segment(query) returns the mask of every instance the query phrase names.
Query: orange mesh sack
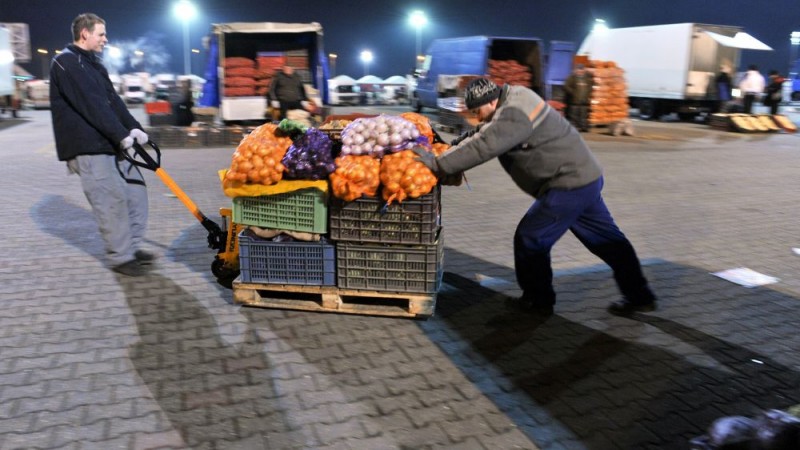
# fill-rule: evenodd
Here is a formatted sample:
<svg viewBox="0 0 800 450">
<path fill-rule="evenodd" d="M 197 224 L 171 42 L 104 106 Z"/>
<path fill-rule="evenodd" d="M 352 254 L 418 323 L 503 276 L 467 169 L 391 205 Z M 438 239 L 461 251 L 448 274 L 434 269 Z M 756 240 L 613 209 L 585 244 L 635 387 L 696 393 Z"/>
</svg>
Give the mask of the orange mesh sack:
<svg viewBox="0 0 800 450">
<path fill-rule="evenodd" d="M 282 179 L 285 168 L 281 161 L 292 142 L 290 138 L 282 135 L 276 135 L 277 124 L 268 123 L 256 128 L 241 141 L 233 155 L 231 165 L 223 181 L 223 187 L 236 187 L 244 183 L 269 185 L 277 183 Z"/>
<path fill-rule="evenodd" d="M 408 198 L 417 198 L 430 192 L 438 181 L 435 175 L 423 164 L 416 160 L 417 154 L 410 150 L 405 150 L 400 152 L 384 156 L 380 166 L 380 180 L 382 184 L 382 195 L 389 205 L 395 200 L 399 203 Z"/>
<path fill-rule="evenodd" d="M 379 173 L 381 164 L 379 160 L 369 155 L 344 155 L 335 159 L 336 170 L 328 176 L 331 182 L 331 191 L 334 197 L 347 201 L 352 201 L 365 196 L 375 197 L 380 181 Z"/>
</svg>

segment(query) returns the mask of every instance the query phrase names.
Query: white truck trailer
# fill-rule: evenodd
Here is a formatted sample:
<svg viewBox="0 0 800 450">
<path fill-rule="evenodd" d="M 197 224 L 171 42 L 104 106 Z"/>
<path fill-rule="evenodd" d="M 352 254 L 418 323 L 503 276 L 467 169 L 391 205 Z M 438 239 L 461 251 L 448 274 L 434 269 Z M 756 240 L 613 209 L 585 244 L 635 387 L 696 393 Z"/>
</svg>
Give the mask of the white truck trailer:
<svg viewBox="0 0 800 450">
<path fill-rule="evenodd" d="M 716 85 L 714 81 L 722 66 L 728 66 L 732 77 L 740 64 L 740 50 L 773 50 L 736 26 L 710 25 L 691 23 L 633 27 L 591 31 L 576 53 L 587 56 L 592 60 L 613 61 L 624 70 L 631 106 L 639 109 L 641 118 L 654 119 L 666 114 L 676 113 L 684 120 L 692 119 L 699 114 L 713 112 L 718 105 Z"/>
<path fill-rule="evenodd" d="M 0 27 L 0 108 L 14 110 L 13 99 L 15 91 L 15 81 L 13 75 L 13 71 L 14 59 L 10 42 L 10 33 L 5 27 Z"/>
</svg>

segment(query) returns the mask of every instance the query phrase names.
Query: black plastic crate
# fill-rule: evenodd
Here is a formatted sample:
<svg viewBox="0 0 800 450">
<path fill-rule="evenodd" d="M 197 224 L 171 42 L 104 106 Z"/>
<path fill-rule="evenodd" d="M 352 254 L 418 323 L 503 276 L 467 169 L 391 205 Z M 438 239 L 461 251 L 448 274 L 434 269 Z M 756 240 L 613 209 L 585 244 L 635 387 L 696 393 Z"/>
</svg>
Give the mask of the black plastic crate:
<svg viewBox="0 0 800 450">
<path fill-rule="evenodd" d="M 336 243 L 337 286 L 341 289 L 366 290 L 409 293 L 437 293 L 441 284 L 443 271 L 443 233 L 440 233 L 437 242 L 432 245 L 416 246 L 369 244 L 342 242 Z"/>
<path fill-rule="evenodd" d="M 160 147 L 165 148 L 186 147 L 186 131 L 181 127 L 165 126 L 159 128 L 159 140 L 155 141 Z"/>
<path fill-rule="evenodd" d="M 431 244 L 436 241 L 441 222 L 440 217 L 441 191 L 437 184 L 431 192 L 416 199 L 406 199 L 400 203 L 395 203 L 384 208 L 385 202 L 380 198 L 362 198 L 347 203 L 337 199 L 332 199 L 329 206 L 329 227 L 331 240 L 337 241 L 386 243 L 387 244 Z"/>
<path fill-rule="evenodd" d="M 294 285 L 324 285 L 331 286 L 335 285 L 335 245 L 325 242 L 309 242 L 301 241 L 277 242 L 256 237 L 250 230 L 244 230 L 238 236 L 239 244 L 240 280 L 247 283 L 287 284 Z"/>
</svg>

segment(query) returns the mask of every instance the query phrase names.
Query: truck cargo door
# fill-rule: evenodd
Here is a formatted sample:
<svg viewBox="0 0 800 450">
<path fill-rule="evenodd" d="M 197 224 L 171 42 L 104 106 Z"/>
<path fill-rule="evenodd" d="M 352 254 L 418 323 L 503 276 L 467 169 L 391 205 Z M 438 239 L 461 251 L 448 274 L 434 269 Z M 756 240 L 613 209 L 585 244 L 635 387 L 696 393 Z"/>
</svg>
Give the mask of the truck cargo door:
<svg viewBox="0 0 800 450">
<path fill-rule="evenodd" d="M 723 35 L 709 31 L 705 31 L 705 33 L 720 44 L 728 47 L 751 50 L 762 50 L 769 51 L 773 50 L 772 48 L 745 32 L 738 32 L 732 37 Z"/>
</svg>

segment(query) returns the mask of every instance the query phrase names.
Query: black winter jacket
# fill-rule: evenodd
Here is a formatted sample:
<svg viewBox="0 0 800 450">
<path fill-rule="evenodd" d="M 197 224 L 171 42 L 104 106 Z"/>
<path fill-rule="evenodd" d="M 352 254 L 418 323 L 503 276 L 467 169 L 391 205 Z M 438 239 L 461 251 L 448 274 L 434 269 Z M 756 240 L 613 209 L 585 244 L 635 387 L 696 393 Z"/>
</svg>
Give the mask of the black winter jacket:
<svg viewBox="0 0 800 450">
<path fill-rule="evenodd" d="M 94 154 L 116 154 L 120 142 L 129 135 L 131 129 L 142 127 L 130 113 L 122 100 L 114 90 L 106 69 L 97 55 L 71 44 L 52 59 L 50 70 L 50 94 L 51 112 L 58 159 L 64 162 L 79 155 Z"/>
</svg>

